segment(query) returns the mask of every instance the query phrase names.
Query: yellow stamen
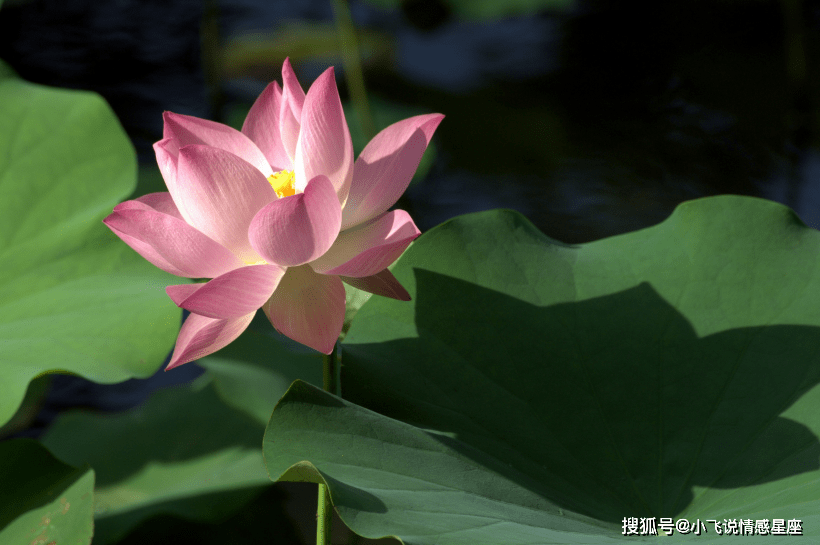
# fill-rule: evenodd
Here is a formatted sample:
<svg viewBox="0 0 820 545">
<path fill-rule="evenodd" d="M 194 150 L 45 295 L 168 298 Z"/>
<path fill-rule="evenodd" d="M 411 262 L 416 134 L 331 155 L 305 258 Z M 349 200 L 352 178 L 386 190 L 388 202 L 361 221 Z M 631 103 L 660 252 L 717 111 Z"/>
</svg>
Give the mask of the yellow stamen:
<svg viewBox="0 0 820 545">
<path fill-rule="evenodd" d="M 283 170 L 269 176 L 267 179 L 279 198 L 295 195 L 294 181 L 295 183 L 294 171 L 290 170 Z"/>
</svg>

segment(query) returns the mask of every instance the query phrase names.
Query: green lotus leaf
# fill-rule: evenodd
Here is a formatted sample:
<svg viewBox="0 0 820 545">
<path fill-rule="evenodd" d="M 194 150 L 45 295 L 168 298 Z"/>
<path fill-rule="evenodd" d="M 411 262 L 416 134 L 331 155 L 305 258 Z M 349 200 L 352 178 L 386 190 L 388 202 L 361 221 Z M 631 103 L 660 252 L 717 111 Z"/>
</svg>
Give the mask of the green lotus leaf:
<svg viewBox="0 0 820 545">
<path fill-rule="evenodd" d="M 345 401 L 295 386 L 274 412 L 266 434 L 265 456 L 271 478 L 325 480 L 341 516 L 355 532 L 370 538 L 393 534 L 409 544 L 493 544 L 595 543 L 640 539 L 621 535 L 625 516 L 701 520 L 801 520 L 805 536 L 820 536 L 820 233 L 805 226 L 789 208 L 759 199 L 725 196 L 687 202 L 656 227 L 577 246 L 551 241 L 515 211 L 493 211 L 458 217 L 420 236 L 392 270 L 414 299 L 410 304 L 373 297 L 359 311 L 342 346 L 342 389 Z M 710 522 L 701 536 L 674 534 L 670 541 L 779 543 L 795 536 L 718 536 Z M 669 537 L 645 538 L 665 543 Z"/>
<path fill-rule="evenodd" d="M 93 531 L 93 497 L 94 473 L 90 468 L 77 469 L 59 461 L 40 444 L 32 439 L 15 439 L 0 442 L 0 506 L 0 544 L 56 544 L 77 545 L 90 543 Z"/>
<path fill-rule="evenodd" d="M 73 464 L 89 464 L 97 474 L 95 497 L 96 527 L 94 545 L 114 543 L 141 521 L 157 514 L 171 514 L 195 520 L 214 522 L 237 511 L 269 483 L 262 459 L 261 442 L 263 427 L 253 419 L 223 404 L 210 384 L 199 390 L 183 387 L 156 391 L 144 406 L 114 415 L 97 414 L 86 411 L 75 411 L 61 415 L 43 437 L 44 444 L 63 460 Z"/>
<path fill-rule="evenodd" d="M 179 328 L 180 312 L 166 296 L 162 287 L 180 281 L 151 265 L 111 233 L 100 220 L 134 190 L 136 169 L 134 149 L 104 99 L 92 93 L 43 87 L 7 75 L 0 82 L 0 263 L 0 424 L 7 422 L 18 408 L 30 379 L 53 370 L 74 373 L 98 382 L 110 383 L 154 373 L 172 346 Z"/>
<path fill-rule="evenodd" d="M 323 483 L 329 485 L 335 509 L 351 529 L 368 537 L 398 537 L 405 543 L 615 543 L 604 534 L 606 526 L 592 519 L 560 510 L 551 502 L 499 475 L 496 460 L 481 454 L 474 460 L 453 448 L 449 437 L 417 428 L 347 402 L 302 381 L 297 381 L 278 404 L 265 435 L 264 453 L 267 466 L 273 480 Z M 552 527 L 545 532 L 538 529 L 545 523 Z M 527 536 L 531 541 L 522 541 L 516 531 Z M 448 541 L 447 534 L 452 534 L 460 541 Z M 574 532 L 587 532 L 580 540 Z"/>
</svg>

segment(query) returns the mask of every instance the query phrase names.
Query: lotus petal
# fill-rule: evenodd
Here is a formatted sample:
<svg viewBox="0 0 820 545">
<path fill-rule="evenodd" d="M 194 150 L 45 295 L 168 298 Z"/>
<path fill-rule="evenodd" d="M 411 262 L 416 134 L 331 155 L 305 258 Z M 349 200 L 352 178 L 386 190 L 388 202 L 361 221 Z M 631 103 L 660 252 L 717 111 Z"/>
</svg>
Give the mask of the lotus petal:
<svg viewBox="0 0 820 545">
<path fill-rule="evenodd" d="M 161 269 L 178 276 L 193 278 L 209 278 L 219 276 L 244 265 L 242 261 L 227 249 L 207 236 L 177 217 L 149 208 L 142 202 L 127 201 L 119 206 L 102 221 L 119 237 L 147 260 Z"/>
<path fill-rule="evenodd" d="M 336 191 L 340 203 L 344 203 L 349 192 L 353 171 L 353 151 L 350 133 L 345 118 L 335 81 L 333 68 L 331 67 L 316 80 L 307 92 L 301 118 L 301 127 L 295 155 L 295 186 L 297 190 L 304 190 L 308 181 L 319 175 L 327 176 Z"/>
<path fill-rule="evenodd" d="M 168 286 L 166 292 L 176 305 L 194 313 L 211 318 L 238 318 L 258 309 L 268 300 L 285 273 L 284 269 L 275 265 L 264 264 L 262 265 L 244 266 L 212 279 L 206 283 Z"/>
<path fill-rule="evenodd" d="M 193 313 L 188 316 L 181 328 L 170 363 L 166 368 L 166 371 L 215 352 L 228 345 L 246 330 L 255 315 L 255 311 L 244 316 L 230 319 L 216 319 L 198 315 Z"/>
<path fill-rule="evenodd" d="M 179 149 L 189 145 L 207 145 L 227 151 L 243 159 L 254 166 L 266 177 L 274 173 L 264 154 L 250 138 L 241 132 L 226 125 L 212 121 L 170 112 L 163 112 L 164 124 L 163 139 L 173 139 Z"/>
<path fill-rule="evenodd" d="M 440 114 L 430 114 L 417 116 L 400 121 L 384 129 L 368 143 L 355 162 L 353 178 L 348 198 L 343 211 L 342 229 L 346 229 L 368 220 L 388 210 L 406 190 L 435 131 L 444 116 Z"/>
<path fill-rule="evenodd" d="M 249 232 L 250 241 L 255 251 L 269 262 L 289 267 L 303 264 L 313 260 L 325 253 L 337 237 L 341 220 L 341 209 L 330 181 L 324 176 L 318 176 L 309 183 L 304 192 L 280 199 L 269 204 L 256 215 L 250 225 Z"/>
<path fill-rule="evenodd" d="M 386 213 L 374 220 L 357 228 L 340 233 L 332 247 L 323 255 L 311 263 L 311 267 L 317 272 L 325 274 L 359 277 L 371 276 L 384 269 L 396 260 L 407 247 L 420 233 L 408 213 L 402 210 L 396 210 Z"/>
<path fill-rule="evenodd" d="M 387 268 L 374 275 L 359 278 L 340 276 L 343 282 L 358 289 L 366 291 L 373 294 L 404 301 L 410 301 L 411 297 L 404 287 L 400 284 L 393 274 Z"/>
<path fill-rule="evenodd" d="M 300 131 L 302 113 L 306 95 L 298 81 L 288 58 L 286 58 L 283 64 L 282 74 L 283 82 L 282 99 L 279 110 L 279 126 L 281 141 L 292 165 L 295 161 L 297 144 Z"/>
<path fill-rule="evenodd" d="M 271 297 L 262 308 L 273 326 L 283 334 L 303 344 L 326 354 L 331 354 L 342 328 L 345 314 L 345 291 L 341 280 L 336 277 L 317 274 L 308 266 L 289 268 Z"/>
<path fill-rule="evenodd" d="M 129 209 L 153 210 L 170 215 L 184 221 L 169 192 L 157 192 L 144 195 L 133 200 L 126 201 L 115 206 L 114 211 Z"/>
<path fill-rule="evenodd" d="M 287 170 L 292 170 L 292 162 L 285 149 L 280 132 L 280 106 L 282 102 L 282 91 L 277 82 L 271 82 L 256 100 L 248 113 L 241 131 L 250 138 L 261 150 L 274 171 Z M 297 135 L 294 139 L 294 153 L 296 143 Z"/>
<path fill-rule="evenodd" d="M 180 212 L 187 222 L 232 251 L 247 263 L 261 262 L 261 257 L 253 250 L 248 239 L 248 228 L 254 216 L 263 207 L 276 199 L 276 193 L 259 170 L 238 157 L 226 151 L 205 145 L 190 145 L 180 149 L 175 200 Z"/>
</svg>

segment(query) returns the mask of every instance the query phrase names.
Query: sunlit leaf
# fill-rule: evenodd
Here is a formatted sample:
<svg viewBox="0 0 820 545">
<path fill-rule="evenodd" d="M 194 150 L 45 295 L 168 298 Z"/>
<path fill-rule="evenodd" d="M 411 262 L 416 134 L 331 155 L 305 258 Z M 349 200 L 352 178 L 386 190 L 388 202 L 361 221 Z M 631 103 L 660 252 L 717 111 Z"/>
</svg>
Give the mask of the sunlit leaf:
<svg viewBox="0 0 820 545">
<path fill-rule="evenodd" d="M 147 377 L 161 365 L 179 328 L 180 312 L 164 294 L 164 285 L 180 281 L 154 267 L 114 236 L 100 220 L 134 190 L 136 167 L 134 150 L 113 113 L 103 99 L 93 93 L 56 89 L 28 83 L 5 73 L 0 85 L 0 280 L 0 424 L 9 420 L 23 398 L 30 379 L 53 370 L 72 372 L 98 382 L 118 382 L 134 376 Z"/>
<path fill-rule="evenodd" d="M 392 271 L 413 296 L 411 304 L 374 297 L 361 308 L 343 344 L 342 401 L 305 386 L 294 386 L 275 410 L 266 434 L 266 460 L 272 479 L 328 481 L 338 511 L 353 530 L 365 536 L 395 535 L 411 544 L 487 544 L 604 543 L 606 537 L 621 541 L 623 517 L 710 519 L 801 519 L 806 536 L 820 536 L 820 233 L 805 226 L 788 208 L 758 199 L 727 196 L 688 202 L 657 227 L 573 247 L 548 239 L 516 212 L 496 211 L 462 216 L 421 235 Z M 717 536 L 709 523 L 706 535 L 687 537 L 700 543 L 746 542 L 747 537 Z M 776 544 L 793 536 L 767 536 L 758 539 Z"/>
</svg>

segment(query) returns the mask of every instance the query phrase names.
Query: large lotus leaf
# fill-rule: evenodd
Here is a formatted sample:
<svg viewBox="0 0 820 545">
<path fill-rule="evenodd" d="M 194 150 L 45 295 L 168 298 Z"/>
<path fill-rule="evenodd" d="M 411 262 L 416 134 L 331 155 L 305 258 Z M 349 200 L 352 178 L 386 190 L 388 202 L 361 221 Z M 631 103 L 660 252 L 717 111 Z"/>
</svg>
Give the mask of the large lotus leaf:
<svg viewBox="0 0 820 545">
<path fill-rule="evenodd" d="M 136 168 L 133 148 L 108 105 L 96 94 L 39 86 L 8 76 L 0 81 L 0 278 L 0 424 L 8 421 L 22 400 L 29 380 L 53 369 L 75 373 L 95 381 L 108 383 L 152 375 L 167 355 L 179 326 L 180 312 L 166 296 L 163 287 L 176 279 L 152 266 L 112 234 L 100 220 L 134 190 Z"/>
<path fill-rule="evenodd" d="M 576 530 L 575 540 L 595 543 L 575 514 L 607 524 L 612 537 L 620 539 L 623 517 L 710 519 L 802 519 L 805 535 L 820 535 L 820 296 L 820 236 L 782 205 L 757 199 L 726 196 L 686 202 L 657 227 L 572 247 L 546 238 L 516 212 L 494 211 L 458 217 L 422 235 L 398 262 L 393 272 L 413 296 L 412 304 L 373 297 L 361 308 L 343 344 L 342 389 L 344 398 L 376 413 L 311 394 L 299 412 L 289 411 L 290 393 L 274 412 L 266 438 L 266 458 L 270 475 L 290 477 L 308 461 L 320 471 L 350 528 L 365 536 L 395 534 L 408 543 L 466 544 L 485 543 L 571 543 L 559 529 Z M 688 536 L 701 544 L 757 538 L 715 536 L 714 525 L 707 524 L 705 536 Z M 327 428 L 332 411 L 347 415 Z M 772 544 L 792 536 L 758 538 Z"/>
<path fill-rule="evenodd" d="M 95 497 L 96 524 L 95 545 L 115 542 L 140 521 L 157 514 L 166 513 L 204 521 L 212 521 L 233 513 L 259 492 L 260 487 L 269 483 L 262 459 L 261 441 L 264 428 L 253 419 L 223 404 L 209 384 L 198 391 L 187 387 L 173 388 L 156 392 L 145 405 L 120 414 L 108 415 L 79 411 L 67 413 L 58 418 L 42 439 L 57 457 L 71 464 L 89 464 L 97 473 Z"/>
<path fill-rule="evenodd" d="M 0 442 L 0 535 L 0 544 L 50 544 L 81 545 L 90 543 L 93 531 L 93 498 L 94 472 L 89 468 L 77 469 L 61 462 L 49 453 L 42 445 L 31 439 L 16 439 Z"/>
<path fill-rule="evenodd" d="M 602 534 L 607 528 L 598 521 L 558 509 L 552 502 L 502 476 L 498 461 L 478 451 L 460 452 L 450 437 L 430 432 L 392 419 L 338 398 L 302 381 L 297 381 L 278 404 L 265 434 L 265 460 L 272 480 L 319 482 L 329 485 L 333 503 L 340 516 L 352 530 L 368 537 L 396 536 L 406 543 L 589 543 L 614 543 L 612 539 Z M 572 530 L 584 530 L 587 535 L 573 534 Z M 540 530 L 546 522 L 553 530 Z M 458 541 L 447 541 L 450 533 Z"/>
</svg>

